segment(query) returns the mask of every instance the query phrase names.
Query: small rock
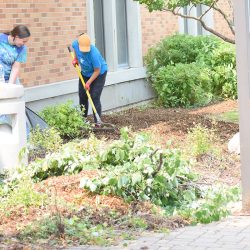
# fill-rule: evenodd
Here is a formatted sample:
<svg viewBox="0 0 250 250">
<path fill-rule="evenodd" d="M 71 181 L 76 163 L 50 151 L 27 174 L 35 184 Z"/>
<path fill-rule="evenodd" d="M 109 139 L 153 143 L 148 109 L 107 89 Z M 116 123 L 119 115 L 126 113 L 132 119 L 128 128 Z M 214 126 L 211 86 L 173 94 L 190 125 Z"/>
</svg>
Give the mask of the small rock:
<svg viewBox="0 0 250 250">
<path fill-rule="evenodd" d="M 230 140 L 228 144 L 228 149 L 230 153 L 233 153 L 240 154 L 240 136 L 239 132 L 235 134 Z"/>
</svg>

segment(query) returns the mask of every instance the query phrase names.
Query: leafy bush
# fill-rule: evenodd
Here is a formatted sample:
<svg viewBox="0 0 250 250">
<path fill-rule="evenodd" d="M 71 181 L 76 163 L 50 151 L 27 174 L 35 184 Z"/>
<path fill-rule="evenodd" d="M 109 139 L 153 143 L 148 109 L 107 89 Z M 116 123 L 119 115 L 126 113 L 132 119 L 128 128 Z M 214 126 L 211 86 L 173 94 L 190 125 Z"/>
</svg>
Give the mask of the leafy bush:
<svg viewBox="0 0 250 250">
<path fill-rule="evenodd" d="M 43 119 L 48 123 L 48 125 L 57 129 L 62 137 L 66 137 L 73 138 L 79 137 L 82 134 L 83 130 L 87 130 L 91 129 L 89 124 L 84 117 L 84 108 L 80 108 L 80 105 L 74 106 L 72 101 L 68 101 L 68 102 L 54 106 L 50 106 L 44 109 L 40 114 Z"/>
<path fill-rule="evenodd" d="M 188 107 L 196 105 L 203 105 L 209 103 L 211 99 L 212 94 L 210 89 L 211 85 L 211 78 L 209 74 L 209 69 L 205 66 L 195 63 L 189 64 L 183 64 L 169 65 L 165 67 L 160 68 L 153 79 L 153 86 L 158 93 L 158 97 L 160 101 L 164 106 L 169 107 Z"/>
<path fill-rule="evenodd" d="M 147 55 L 144 57 L 147 70 L 148 77 L 159 98 L 160 103 L 166 106 L 174 107 L 178 106 L 189 107 L 194 105 L 199 106 L 206 104 L 213 99 L 224 98 L 237 98 L 236 70 L 235 47 L 224 42 L 212 36 L 199 36 L 195 37 L 186 35 L 175 35 L 164 39 L 154 47 L 149 49 Z"/>
<path fill-rule="evenodd" d="M 38 128 L 33 129 L 30 134 L 28 140 L 28 148 L 29 156 L 32 160 L 38 157 L 43 157 L 48 153 L 50 153 L 58 150 L 61 146 L 63 142 L 57 130 L 53 128 L 50 128 L 42 130 L 38 127 Z"/>
<path fill-rule="evenodd" d="M 174 35 L 164 39 L 155 46 L 149 49 L 147 54 L 144 59 L 147 69 L 148 74 L 150 78 L 154 76 L 157 70 L 168 65 L 174 65 L 180 63 L 187 64 L 195 62 L 202 56 L 204 61 L 208 57 L 213 49 L 218 47 L 220 42 L 217 38 L 210 36 L 197 36 L 197 37 L 186 35 Z"/>
<path fill-rule="evenodd" d="M 232 69 L 236 67 L 236 61 L 235 46 L 232 45 L 227 43 L 222 42 L 208 54 L 210 55 L 209 56 L 199 55 L 202 56 L 202 59 L 200 57 L 199 61 L 201 61 L 203 60 L 206 64 L 212 67 L 220 66 L 224 65 L 232 65 Z"/>
<path fill-rule="evenodd" d="M 229 44 L 221 43 L 219 47 L 214 50 L 209 57 L 204 60 L 206 64 L 211 68 L 211 76 L 213 80 L 212 89 L 212 93 L 217 96 L 224 98 L 228 98 L 237 99 L 237 91 L 236 68 L 236 62 L 235 47 Z"/>
</svg>

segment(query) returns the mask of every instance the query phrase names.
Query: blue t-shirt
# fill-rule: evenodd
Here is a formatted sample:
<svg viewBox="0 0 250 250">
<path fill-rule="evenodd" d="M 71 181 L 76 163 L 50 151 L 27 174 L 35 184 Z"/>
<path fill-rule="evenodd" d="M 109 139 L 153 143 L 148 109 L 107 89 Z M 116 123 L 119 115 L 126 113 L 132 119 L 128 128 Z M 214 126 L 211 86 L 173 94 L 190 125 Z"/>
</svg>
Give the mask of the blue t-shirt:
<svg viewBox="0 0 250 250">
<path fill-rule="evenodd" d="M 107 71 L 108 70 L 107 63 L 106 63 L 98 49 L 93 45 L 92 44 L 89 52 L 81 52 L 79 49 L 79 44 L 77 40 L 75 40 L 74 42 L 73 40 L 72 47 L 73 47 L 79 63 L 80 65 L 82 74 L 87 77 L 91 77 L 91 76 L 93 73 L 95 68 L 99 68 L 100 69 L 100 73 L 101 75 Z"/>
<path fill-rule="evenodd" d="M 27 58 L 27 47 L 24 45 L 20 47 L 18 47 L 14 45 L 9 44 L 8 39 L 8 35 L 1 33 L 0 34 L 0 64 L 2 64 L 4 68 L 5 78 L 6 81 L 10 80 L 9 79 L 12 67 L 15 61 L 22 63 L 26 62 Z"/>
</svg>

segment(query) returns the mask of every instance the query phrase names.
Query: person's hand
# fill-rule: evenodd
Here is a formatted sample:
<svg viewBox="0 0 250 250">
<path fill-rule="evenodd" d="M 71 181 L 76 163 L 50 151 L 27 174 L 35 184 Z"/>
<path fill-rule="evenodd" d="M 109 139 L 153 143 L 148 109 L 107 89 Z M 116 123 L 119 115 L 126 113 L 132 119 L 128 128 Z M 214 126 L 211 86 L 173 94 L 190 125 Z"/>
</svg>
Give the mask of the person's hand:
<svg viewBox="0 0 250 250">
<path fill-rule="evenodd" d="M 75 68 L 77 64 L 78 66 L 79 64 L 77 58 L 75 58 L 72 60 L 72 64 Z"/>
<path fill-rule="evenodd" d="M 90 89 L 90 83 L 88 82 L 86 82 L 85 87 L 85 89 L 89 91 Z"/>
</svg>

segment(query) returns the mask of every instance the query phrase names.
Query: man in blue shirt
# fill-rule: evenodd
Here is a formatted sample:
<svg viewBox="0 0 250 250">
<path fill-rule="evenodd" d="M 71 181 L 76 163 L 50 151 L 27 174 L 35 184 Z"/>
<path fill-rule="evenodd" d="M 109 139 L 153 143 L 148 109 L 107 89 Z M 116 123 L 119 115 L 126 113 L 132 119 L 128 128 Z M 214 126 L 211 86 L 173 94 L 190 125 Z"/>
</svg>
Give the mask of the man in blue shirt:
<svg viewBox="0 0 250 250">
<path fill-rule="evenodd" d="M 75 66 L 77 63 L 81 68 L 81 73 L 85 82 L 85 88 L 89 91 L 97 112 L 100 117 L 101 115 L 102 109 L 100 100 L 102 91 L 105 84 L 106 77 L 108 68 L 106 63 L 98 49 L 93 45 L 91 44 L 89 36 L 86 34 L 81 34 L 77 40 L 73 41 L 72 46 L 74 50 L 75 54 L 75 59 L 71 62 Z M 79 80 L 79 99 L 80 105 L 83 105 L 85 109 L 85 118 L 88 114 L 88 98 L 80 79 Z M 95 123 L 97 123 L 96 117 L 94 116 Z"/>
</svg>

